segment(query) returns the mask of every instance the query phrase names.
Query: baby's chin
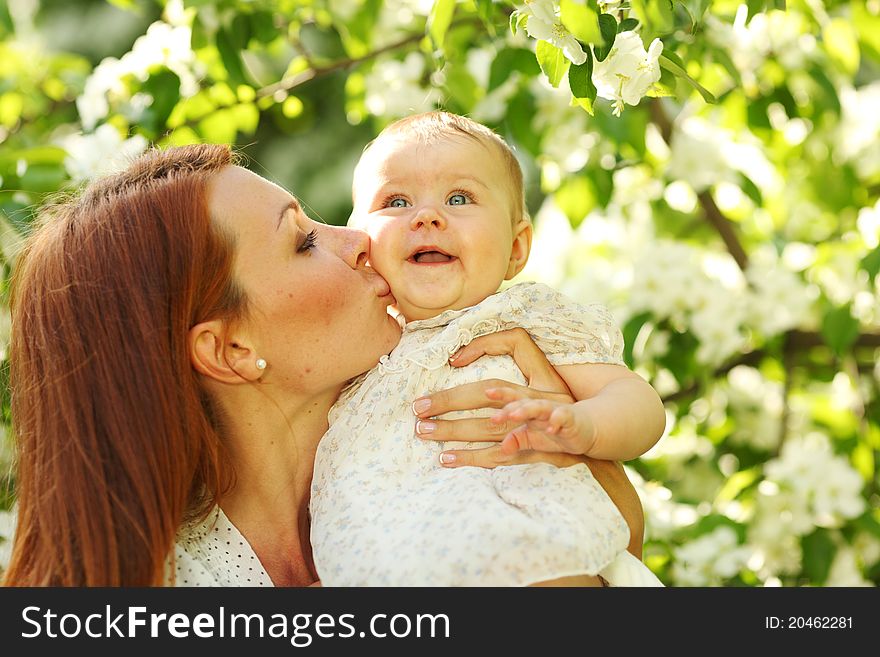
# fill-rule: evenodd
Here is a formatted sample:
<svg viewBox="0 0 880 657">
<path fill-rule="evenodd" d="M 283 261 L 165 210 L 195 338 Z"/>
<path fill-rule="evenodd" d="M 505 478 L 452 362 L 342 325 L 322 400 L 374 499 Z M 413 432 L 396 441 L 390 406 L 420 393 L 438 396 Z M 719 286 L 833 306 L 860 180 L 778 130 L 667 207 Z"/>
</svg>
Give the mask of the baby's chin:
<svg viewBox="0 0 880 657">
<path fill-rule="evenodd" d="M 447 305 L 425 307 L 408 303 L 397 298 L 399 302 L 393 306 L 389 306 L 389 310 L 403 318 L 405 322 L 415 321 L 433 318 L 448 310 L 460 310 L 476 304 L 479 300 L 474 301 L 471 303 L 461 301 Z"/>
</svg>

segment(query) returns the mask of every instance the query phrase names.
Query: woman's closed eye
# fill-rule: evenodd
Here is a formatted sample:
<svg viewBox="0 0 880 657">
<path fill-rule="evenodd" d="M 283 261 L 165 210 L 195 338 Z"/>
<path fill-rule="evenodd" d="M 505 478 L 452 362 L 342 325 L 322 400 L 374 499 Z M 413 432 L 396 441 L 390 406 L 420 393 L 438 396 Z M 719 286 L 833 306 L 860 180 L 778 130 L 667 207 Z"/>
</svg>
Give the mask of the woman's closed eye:
<svg viewBox="0 0 880 657">
<path fill-rule="evenodd" d="M 308 233 L 305 236 L 302 241 L 299 245 L 296 250 L 297 253 L 304 253 L 310 251 L 317 243 L 317 229 L 313 229 Z"/>
<path fill-rule="evenodd" d="M 469 193 L 462 190 L 453 193 L 448 197 L 447 202 L 448 205 L 463 205 L 475 202 L 474 201 L 474 197 Z"/>
</svg>

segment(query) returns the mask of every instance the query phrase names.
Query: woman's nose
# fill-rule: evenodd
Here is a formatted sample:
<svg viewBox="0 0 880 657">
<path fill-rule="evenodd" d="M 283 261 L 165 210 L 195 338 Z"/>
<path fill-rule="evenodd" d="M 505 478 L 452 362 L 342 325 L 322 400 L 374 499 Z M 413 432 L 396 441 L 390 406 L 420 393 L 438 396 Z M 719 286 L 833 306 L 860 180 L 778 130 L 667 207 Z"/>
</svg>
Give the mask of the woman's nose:
<svg viewBox="0 0 880 657">
<path fill-rule="evenodd" d="M 442 214 L 436 211 L 433 206 L 426 206 L 419 209 L 411 220 L 411 229 L 414 230 L 425 227 L 432 227 L 443 230 L 446 226 L 446 222 Z"/>
<path fill-rule="evenodd" d="M 369 259 L 370 251 L 370 239 L 367 233 L 358 229 L 347 227 L 341 227 L 329 226 L 336 240 L 337 244 L 337 254 L 350 266 L 355 269 L 365 266 Z"/>
</svg>

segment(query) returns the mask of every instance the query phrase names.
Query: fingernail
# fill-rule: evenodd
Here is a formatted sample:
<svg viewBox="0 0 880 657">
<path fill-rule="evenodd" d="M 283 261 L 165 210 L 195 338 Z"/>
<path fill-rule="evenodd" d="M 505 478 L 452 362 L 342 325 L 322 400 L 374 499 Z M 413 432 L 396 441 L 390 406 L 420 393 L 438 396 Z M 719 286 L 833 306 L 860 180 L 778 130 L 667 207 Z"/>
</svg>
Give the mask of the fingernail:
<svg viewBox="0 0 880 657">
<path fill-rule="evenodd" d="M 426 398 L 421 398 L 423 399 L 418 399 L 413 402 L 412 408 L 414 415 L 419 415 L 423 413 L 428 410 L 431 406 L 431 400 Z"/>
<path fill-rule="evenodd" d="M 440 463 L 444 465 L 453 464 L 456 460 L 456 455 L 449 453 L 441 453 L 439 457 Z"/>
<path fill-rule="evenodd" d="M 460 349 L 459 351 L 457 351 L 452 355 L 450 356 L 449 361 L 451 362 L 455 360 L 459 357 L 460 353 Z"/>
<path fill-rule="evenodd" d="M 435 422 L 420 420 L 416 424 L 416 432 L 419 434 L 425 434 L 434 432 L 437 426 Z"/>
</svg>

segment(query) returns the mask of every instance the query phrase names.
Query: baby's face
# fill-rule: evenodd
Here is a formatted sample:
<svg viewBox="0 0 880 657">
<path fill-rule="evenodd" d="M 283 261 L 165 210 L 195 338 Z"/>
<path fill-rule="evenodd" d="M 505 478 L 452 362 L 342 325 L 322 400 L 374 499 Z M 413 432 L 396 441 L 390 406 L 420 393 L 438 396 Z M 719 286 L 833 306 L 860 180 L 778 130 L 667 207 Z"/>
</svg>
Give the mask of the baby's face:
<svg viewBox="0 0 880 657">
<path fill-rule="evenodd" d="M 507 170 L 501 156 L 493 146 L 462 136 L 426 144 L 404 137 L 385 138 L 372 146 L 358 167 L 355 180 L 355 207 L 349 224 L 366 231 L 372 237 L 370 263 L 389 283 L 400 310 L 408 321 L 429 318 L 449 309 L 461 309 L 475 304 L 496 292 L 503 279 L 512 277 L 524 263 L 530 240 L 515 239 L 516 235 L 529 228 L 527 221 L 512 227 L 513 202 Z"/>
</svg>

